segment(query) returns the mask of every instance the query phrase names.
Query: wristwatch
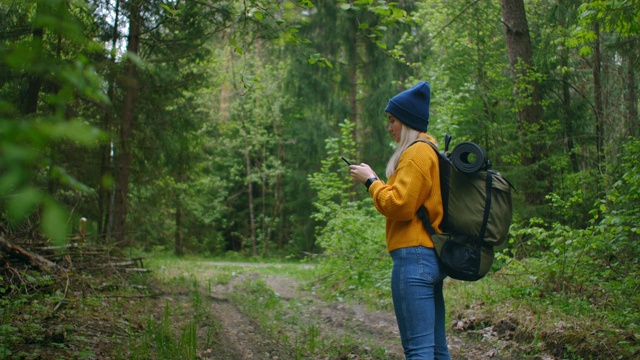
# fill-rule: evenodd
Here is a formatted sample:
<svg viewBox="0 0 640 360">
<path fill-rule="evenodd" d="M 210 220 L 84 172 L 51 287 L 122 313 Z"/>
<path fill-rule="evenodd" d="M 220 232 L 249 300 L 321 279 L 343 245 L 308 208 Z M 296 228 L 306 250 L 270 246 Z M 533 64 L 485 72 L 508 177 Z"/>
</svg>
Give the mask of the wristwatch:
<svg viewBox="0 0 640 360">
<path fill-rule="evenodd" d="M 368 179 L 367 179 L 365 183 L 363 184 L 366 186 L 367 190 L 368 190 L 372 183 L 380 179 L 376 178 L 378 177 L 373 177 Z"/>
</svg>

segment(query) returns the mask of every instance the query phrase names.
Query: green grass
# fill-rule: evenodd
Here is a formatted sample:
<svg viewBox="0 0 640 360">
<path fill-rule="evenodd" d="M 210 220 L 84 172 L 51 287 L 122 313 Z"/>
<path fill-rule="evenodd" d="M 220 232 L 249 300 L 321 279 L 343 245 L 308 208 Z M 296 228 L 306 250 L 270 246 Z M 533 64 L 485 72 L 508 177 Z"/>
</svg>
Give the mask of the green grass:
<svg viewBox="0 0 640 360">
<path fill-rule="evenodd" d="M 129 336 L 115 338 L 116 345 L 112 355 L 115 359 L 196 359 L 202 349 L 206 349 L 214 340 L 219 329 L 211 317 L 203 292 L 202 284 L 199 278 L 192 274 L 184 272 L 175 273 L 175 276 L 168 276 L 169 270 L 164 275 L 164 287 L 175 294 L 170 296 L 161 310 L 155 307 L 154 303 L 149 303 L 143 308 L 126 310 L 135 311 L 144 314 L 143 319 L 137 323 L 129 323 L 130 327 L 126 332 Z M 206 335 L 199 336 L 199 331 Z"/>
</svg>

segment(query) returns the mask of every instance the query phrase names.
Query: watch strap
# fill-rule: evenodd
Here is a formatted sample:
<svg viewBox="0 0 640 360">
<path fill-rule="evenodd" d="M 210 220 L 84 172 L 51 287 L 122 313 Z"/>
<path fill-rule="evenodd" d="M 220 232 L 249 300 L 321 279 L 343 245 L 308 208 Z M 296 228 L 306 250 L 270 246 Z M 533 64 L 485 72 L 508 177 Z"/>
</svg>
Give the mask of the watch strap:
<svg viewBox="0 0 640 360">
<path fill-rule="evenodd" d="M 374 177 L 367 179 L 365 183 L 364 184 L 368 191 L 372 183 L 380 179 L 376 178 L 378 177 Z"/>
</svg>

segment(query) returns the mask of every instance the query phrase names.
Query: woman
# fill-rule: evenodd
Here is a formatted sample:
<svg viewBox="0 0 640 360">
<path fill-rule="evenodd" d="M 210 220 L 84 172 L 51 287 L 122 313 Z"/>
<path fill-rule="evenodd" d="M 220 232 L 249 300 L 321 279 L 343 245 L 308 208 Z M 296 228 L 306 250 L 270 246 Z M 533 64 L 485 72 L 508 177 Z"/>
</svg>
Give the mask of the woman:
<svg viewBox="0 0 640 360">
<path fill-rule="evenodd" d="M 443 281 L 446 276 L 439 266 L 432 240 L 416 213 L 422 204 L 426 207 L 433 227 L 438 232 L 443 215 L 437 155 L 430 146 L 417 139 L 436 141 L 426 133 L 429 121 L 430 85 L 423 81 L 410 89 L 400 93 L 390 100 L 385 110 L 389 121 L 388 130 L 398 144 L 398 148 L 389 160 L 386 170 L 388 182 L 384 184 L 367 164 L 350 165 L 350 174 L 355 181 L 365 184 L 377 210 L 386 217 L 386 244 L 393 261 L 391 286 L 394 307 L 406 359 L 450 359 L 445 332 L 445 307 L 443 293 Z"/>
</svg>

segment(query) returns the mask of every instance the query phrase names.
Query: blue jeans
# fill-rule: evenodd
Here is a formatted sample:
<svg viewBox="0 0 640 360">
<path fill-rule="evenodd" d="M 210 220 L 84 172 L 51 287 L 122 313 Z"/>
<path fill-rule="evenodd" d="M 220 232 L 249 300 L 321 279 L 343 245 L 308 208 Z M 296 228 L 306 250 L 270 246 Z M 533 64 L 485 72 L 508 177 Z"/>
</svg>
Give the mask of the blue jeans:
<svg viewBox="0 0 640 360">
<path fill-rule="evenodd" d="M 445 332 L 445 307 L 443 293 L 443 281 L 446 276 L 440 269 L 435 251 L 424 246 L 413 247 L 396 249 L 390 253 L 393 260 L 393 266 L 391 284 L 393 303 L 406 359 L 450 359 Z"/>
</svg>

